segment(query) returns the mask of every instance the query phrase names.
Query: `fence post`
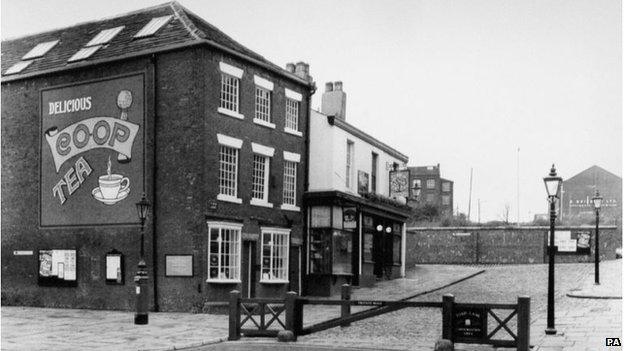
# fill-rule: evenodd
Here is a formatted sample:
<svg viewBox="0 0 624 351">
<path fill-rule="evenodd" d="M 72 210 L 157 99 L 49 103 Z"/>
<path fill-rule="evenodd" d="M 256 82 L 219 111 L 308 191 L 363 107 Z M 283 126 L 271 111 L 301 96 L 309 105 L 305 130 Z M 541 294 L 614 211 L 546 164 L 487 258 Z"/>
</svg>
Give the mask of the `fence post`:
<svg viewBox="0 0 624 351">
<path fill-rule="evenodd" d="M 293 342 L 297 340 L 297 328 L 298 320 L 296 304 L 297 304 L 297 293 L 293 291 L 286 292 L 285 306 L 286 318 L 285 322 L 286 330 L 292 331 L 294 338 Z"/>
<path fill-rule="evenodd" d="M 454 296 L 451 294 L 445 294 L 443 297 L 443 305 L 442 312 L 443 316 L 442 325 L 443 330 L 442 333 L 442 338 L 449 340 L 454 341 L 453 330 L 453 318 L 454 300 Z"/>
<path fill-rule="evenodd" d="M 349 317 L 351 314 L 351 307 L 349 303 L 349 302 L 351 298 L 351 286 L 348 284 L 343 284 L 341 287 L 341 300 L 345 301 L 341 306 L 341 318 L 343 319 Z M 350 323 L 341 323 L 340 327 L 346 327 L 350 326 Z"/>
<path fill-rule="evenodd" d="M 241 295 L 239 291 L 235 290 L 230 291 L 229 306 L 229 335 L 228 340 L 239 340 L 241 335 L 240 328 L 241 330 L 240 321 L 240 299 Z"/>
<path fill-rule="evenodd" d="M 517 319 L 517 351 L 529 351 L 530 343 L 530 297 L 526 296 L 518 296 Z"/>
</svg>

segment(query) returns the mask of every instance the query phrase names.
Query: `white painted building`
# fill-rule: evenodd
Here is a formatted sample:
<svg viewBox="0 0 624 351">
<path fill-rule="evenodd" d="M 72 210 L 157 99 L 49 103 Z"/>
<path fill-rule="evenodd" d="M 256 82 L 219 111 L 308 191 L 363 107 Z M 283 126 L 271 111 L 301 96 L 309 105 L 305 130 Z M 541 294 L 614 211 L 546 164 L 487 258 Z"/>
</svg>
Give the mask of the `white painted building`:
<svg viewBox="0 0 624 351">
<path fill-rule="evenodd" d="M 304 195 L 307 218 L 306 249 L 307 294 L 318 295 L 328 295 L 338 290 L 342 284 L 371 285 L 375 280 L 405 276 L 405 222 L 409 213 L 403 198 L 390 199 L 390 171 L 404 169 L 408 161 L 407 156 L 346 122 L 346 98 L 341 82 L 326 83 L 326 90 L 323 94 L 321 112 L 311 111 L 310 123 L 309 168 L 308 190 Z"/>
</svg>

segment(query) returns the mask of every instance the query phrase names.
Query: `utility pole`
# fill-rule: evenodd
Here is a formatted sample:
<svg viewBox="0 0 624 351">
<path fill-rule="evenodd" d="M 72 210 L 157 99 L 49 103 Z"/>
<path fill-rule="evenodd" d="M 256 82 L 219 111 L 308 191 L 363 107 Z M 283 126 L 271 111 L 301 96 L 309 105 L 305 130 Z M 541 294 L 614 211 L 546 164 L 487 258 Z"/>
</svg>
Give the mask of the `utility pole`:
<svg viewBox="0 0 624 351">
<path fill-rule="evenodd" d="M 478 221 L 479 225 L 481 223 L 480 220 L 481 206 L 480 199 L 478 199 Z"/>
<path fill-rule="evenodd" d="M 473 169 L 471 166 L 470 176 L 470 180 L 469 195 L 468 212 L 468 220 L 470 220 L 471 210 L 471 201 L 472 185 Z"/>
<path fill-rule="evenodd" d="M 517 225 L 519 228 L 520 224 L 520 202 L 519 198 L 520 194 L 520 183 L 519 179 L 520 169 L 520 149 L 518 146 L 517 151 Z"/>
</svg>

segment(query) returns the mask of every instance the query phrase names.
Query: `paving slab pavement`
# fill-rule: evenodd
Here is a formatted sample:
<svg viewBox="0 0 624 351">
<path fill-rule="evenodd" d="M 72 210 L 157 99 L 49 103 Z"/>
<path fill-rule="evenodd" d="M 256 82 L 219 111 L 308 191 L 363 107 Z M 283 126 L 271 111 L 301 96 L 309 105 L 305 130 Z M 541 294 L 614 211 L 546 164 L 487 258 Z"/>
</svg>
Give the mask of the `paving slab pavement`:
<svg viewBox="0 0 624 351">
<path fill-rule="evenodd" d="M 2 350 L 97 350 L 170 350 L 186 348 L 193 349 L 225 340 L 228 334 L 228 316 L 224 315 L 158 312 L 149 314 L 149 325 L 133 325 L 134 312 L 113 311 L 2 306 L 1 311 Z M 363 299 L 400 299 L 439 288 L 467 278 L 483 270 L 473 267 L 428 265 L 411 267 L 406 274 L 406 278 L 380 282 L 376 287 L 355 289 L 354 296 Z M 307 310 L 306 319 L 311 322 L 328 319 L 339 313 L 339 307 L 328 310 L 321 308 Z"/>
</svg>

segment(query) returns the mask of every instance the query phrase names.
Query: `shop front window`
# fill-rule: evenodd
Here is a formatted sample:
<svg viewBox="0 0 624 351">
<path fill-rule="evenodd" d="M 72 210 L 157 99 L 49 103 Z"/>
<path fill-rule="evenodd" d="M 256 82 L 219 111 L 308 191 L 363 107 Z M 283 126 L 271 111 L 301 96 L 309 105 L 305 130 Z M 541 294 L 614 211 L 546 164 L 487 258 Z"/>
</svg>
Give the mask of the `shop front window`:
<svg viewBox="0 0 624 351">
<path fill-rule="evenodd" d="M 261 282 L 288 282 L 288 255 L 290 230 L 277 228 L 262 228 L 262 250 L 261 269 L 262 273 L 261 278 Z"/>
<path fill-rule="evenodd" d="M 209 259 L 208 268 L 209 272 L 208 281 L 217 282 L 236 282 L 240 281 L 240 268 L 241 264 L 240 259 L 241 235 L 242 225 L 233 223 L 208 222 L 209 236 Z"/>
<path fill-rule="evenodd" d="M 355 207 L 327 206 L 316 206 L 311 208 L 311 213 L 309 237 L 309 273 L 318 274 L 353 274 L 352 262 L 353 250 L 353 242 L 357 226 L 357 211 Z"/>
<path fill-rule="evenodd" d="M 352 232 L 346 231 L 334 230 L 332 236 L 333 257 L 332 274 L 350 274 L 352 271 L 351 256 L 352 258 Z"/>
</svg>

